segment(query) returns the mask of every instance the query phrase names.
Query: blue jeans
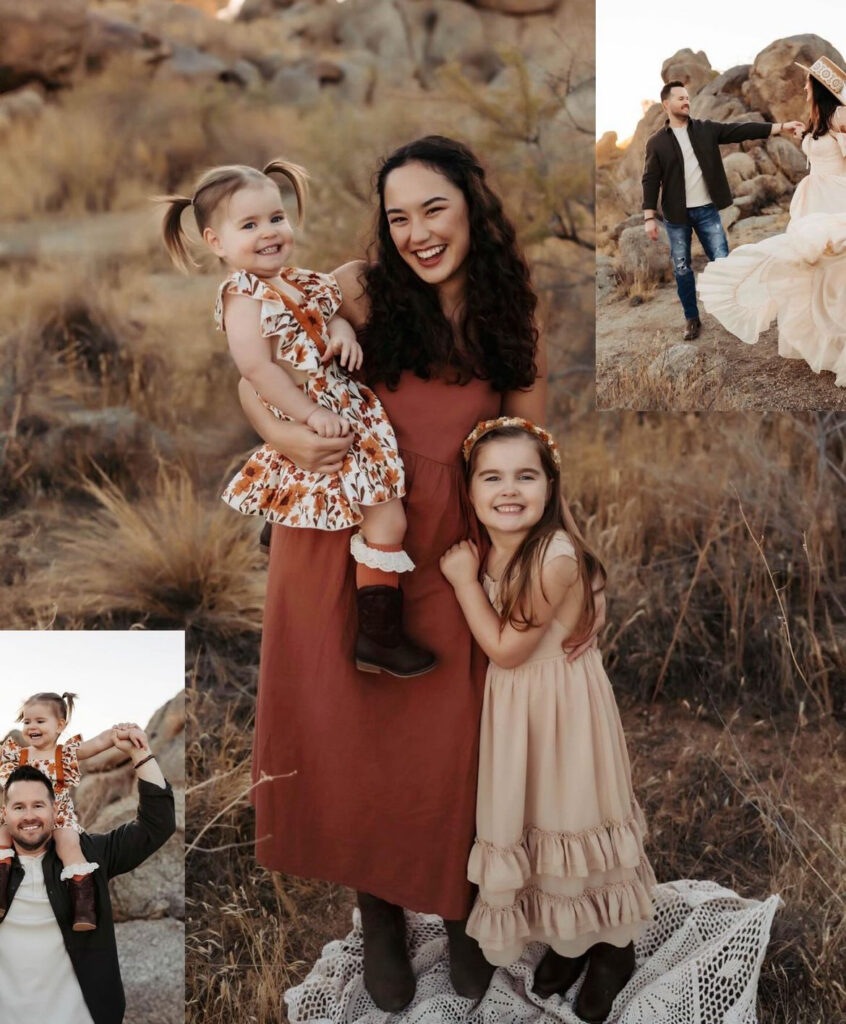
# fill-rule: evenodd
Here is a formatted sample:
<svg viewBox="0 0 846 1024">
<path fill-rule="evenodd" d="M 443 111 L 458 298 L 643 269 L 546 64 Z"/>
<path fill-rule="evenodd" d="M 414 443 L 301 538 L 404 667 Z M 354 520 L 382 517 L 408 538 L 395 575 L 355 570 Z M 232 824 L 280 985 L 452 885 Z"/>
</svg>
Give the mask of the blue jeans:
<svg viewBox="0 0 846 1024">
<path fill-rule="evenodd" d="M 678 294 L 684 309 L 685 318 L 689 320 L 698 318 L 694 273 L 691 267 L 691 246 L 692 234 L 694 230 L 710 262 L 728 255 L 728 244 L 719 213 L 714 203 L 687 209 L 688 224 L 675 224 L 665 221 L 664 225 L 668 236 Z"/>
</svg>

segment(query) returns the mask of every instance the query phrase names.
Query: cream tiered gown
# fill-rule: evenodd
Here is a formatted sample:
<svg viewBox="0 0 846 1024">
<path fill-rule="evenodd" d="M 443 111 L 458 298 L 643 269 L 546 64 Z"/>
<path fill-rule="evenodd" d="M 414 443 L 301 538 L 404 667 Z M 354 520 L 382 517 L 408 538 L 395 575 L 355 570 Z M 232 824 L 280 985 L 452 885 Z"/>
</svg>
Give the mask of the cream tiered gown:
<svg viewBox="0 0 846 1024">
<path fill-rule="evenodd" d="M 482 716 L 477 803 L 477 837 L 470 856 L 468 877 L 480 887 L 467 927 L 490 962 L 502 967 L 517 960 L 528 942 L 541 941 L 565 956 L 578 956 L 599 940 L 622 947 L 635 939 L 652 912 L 650 893 L 656 881 L 643 849 L 644 819 L 633 793 L 627 751 L 616 702 L 596 647 L 569 664 L 561 646 L 568 633 L 564 626 L 554 619 L 529 660 L 513 670 L 489 664 Z M 576 555 L 569 537 L 561 531 L 551 541 L 544 559 Z M 485 576 L 484 587 L 496 607 L 498 584 Z"/>
<path fill-rule="evenodd" d="M 810 172 L 798 185 L 790 206 L 790 221 L 785 233 L 734 249 L 728 257 L 710 263 L 699 278 L 699 293 L 705 309 L 741 340 L 752 345 L 776 318 L 779 332 L 778 351 L 782 357 L 804 359 L 814 372 L 833 371 L 836 385 L 846 388 L 846 131 L 830 131 L 816 140 L 806 134 L 801 145 L 809 162 Z M 846 107 L 839 107 L 834 123 L 846 126 Z"/>
</svg>

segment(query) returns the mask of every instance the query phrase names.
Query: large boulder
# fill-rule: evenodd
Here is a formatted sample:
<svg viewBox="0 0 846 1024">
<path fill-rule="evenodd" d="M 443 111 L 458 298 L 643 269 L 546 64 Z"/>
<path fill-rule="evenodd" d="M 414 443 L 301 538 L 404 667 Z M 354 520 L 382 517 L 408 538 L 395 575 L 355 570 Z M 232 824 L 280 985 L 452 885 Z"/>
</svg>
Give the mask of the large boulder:
<svg viewBox="0 0 846 1024">
<path fill-rule="evenodd" d="M 81 63 L 85 47 L 88 24 L 86 12 L 87 0 L 64 0 L 60 3 L 50 0 L 0 0 L 0 92 L 11 90 L 34 80 L 50 87 L 67 86 Z"/>
<path fill-rule="evenodd" d="M 715 96 L 742 96 L 742 88 L 747 79 L 752 66 L 751 64 L 744 64 L 735 66 L 718 75 L 702 87 L 698 94 L 700 96 L 708 95 Z"/>
<path fill-rule="evenodd" d="M 483 82 L 489 82 L 502 67 L 502 61 L 486 39 L 483 20 L 478 11 L 459 0 L 431 0 L 427 3 L 416 3 L 409 8 L 409 15 L 416 18 L 416 28 L 412 35 L 426 40 L 422 56 L 426 72 L 446 63 L 457 63 L 468 77 Z"/>
<path fill-rule="evenodd" d="M 132 871 L 113 878 L 110 883 L 111 898 L 115 921 L 144 919 L 149 920 L 167 916 L 181 919 L 184 915 L 185 880 L 184 875 L 184 849 L 185 835 L 184 812 L 184 788 L 175 788 L 177 828 L 175 834 L 155 853 Z M 86 829 L 92 833 L 107 832 L 135 819 L 138 803 L 137 795 L 133 794 L 106 807 Z"/>
<path fill-rule="evenodd" d="M 659 229 L 658 239 L 653 243 L 647 236 L 642 224 L 624 229 L 620 235 L 618 256 L 615 268 L 618 278 L 629 285 L 636 282 L 645 286 L 658 283 L 668 279 L 671 274 L 670 251 L 665 232 Z"/>
<path fill-rule="evenodd" d="M 807 163 L 805 155 L 797 144 L 787 137 L 778 135 L 768 139 L 765 147 L 775 166 L 787 179 L 796 185 L 807 173 Z"/>
<path fill-rule="evenodd" d="M 698 92 L 704 85 L 716 76 L 705 53 L 701 51 L 694 53 L 690 48 L 685 48 L 678 51 L 672 56 L 664 61 L 661 71 L 661 78 L 665 84 L 674 80 L 682 81 L 691 96 Z"/>
<path fill-rule="evenodd" d="M 742 90 L 744 99 L 750 109 L 759 111 L 772 121 L 807 120 L 808 109 L 804 94 L 805 73 L 794 62 L 809 66 L 820 56 L 827 56 L 843 67 L 844 60 L 839 51 L 824 39 L 814 34 L 803 34 L 776 40 L 757 55 Z"/>
</svg>

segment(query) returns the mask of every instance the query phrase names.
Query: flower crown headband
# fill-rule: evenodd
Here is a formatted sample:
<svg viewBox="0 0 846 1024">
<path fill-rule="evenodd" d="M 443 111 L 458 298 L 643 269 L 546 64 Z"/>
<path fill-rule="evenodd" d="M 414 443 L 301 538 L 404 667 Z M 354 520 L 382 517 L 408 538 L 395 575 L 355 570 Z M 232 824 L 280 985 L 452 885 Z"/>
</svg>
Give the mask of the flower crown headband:
<svg viewBox="0 0 846 1024">
<path fill-rule="evenodd" d="M 517 427 L 538 437 L 549 450 L 557 468 L 561 470 L 561 463 L 560 454 L 556 443 L 551 435 L 544 429 L 524 418 L 503 416 L 498 418 L 479 422 L 463 443 L 462 450 L 465 463 L 469 462 L 470 456 L 474 447 L 483 436 L 496 429 L 508 427 Z"/>
</svg>

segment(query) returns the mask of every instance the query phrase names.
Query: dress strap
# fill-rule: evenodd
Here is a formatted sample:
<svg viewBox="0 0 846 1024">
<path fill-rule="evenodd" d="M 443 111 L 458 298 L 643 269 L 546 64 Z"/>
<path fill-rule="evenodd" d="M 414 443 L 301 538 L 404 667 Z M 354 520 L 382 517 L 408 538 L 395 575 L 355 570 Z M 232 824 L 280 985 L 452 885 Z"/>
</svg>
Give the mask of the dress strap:
<svg viewBox="0 0 846 1024">
<path fill-rule="evenodd" d="M 28 763 L 28 747 L 24 747 L 20 750 L 19 763 L 20 765 L 24 765 Z"/>
<path fill-rule="evenodd" d="M 62 744 L 56 746 L 55 757 L 56 783 L 60 786 L 64 783 L 64 768 L 62 750 Z"/>
</svg>

